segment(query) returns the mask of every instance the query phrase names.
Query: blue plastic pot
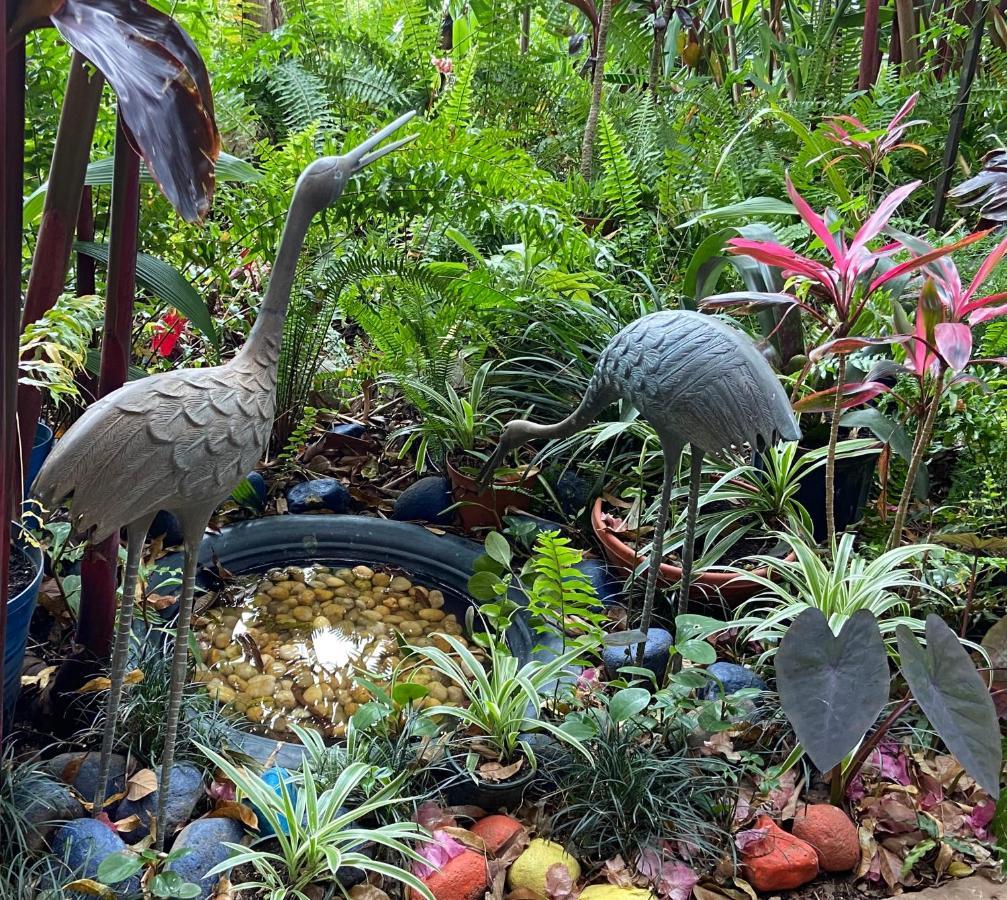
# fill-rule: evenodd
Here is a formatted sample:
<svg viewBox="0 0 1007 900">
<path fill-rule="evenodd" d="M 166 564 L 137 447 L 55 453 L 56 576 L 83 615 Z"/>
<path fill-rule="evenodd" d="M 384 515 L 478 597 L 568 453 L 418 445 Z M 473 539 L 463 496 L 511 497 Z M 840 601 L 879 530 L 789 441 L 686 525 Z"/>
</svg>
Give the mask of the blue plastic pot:
<svg viewBox="0 0 1007 900">
<path fill-rule="evenodd" d="M 45 422 L 39 421 L 37 425 L 34 441 L 28 464 L 24 485 L 24 496 L 28 496 L 29 490 L 42 467 L 52 448 L 54 439 L 53 431 Z"/>
<path fill-rule="evenodd" d="M 3 699 L 5 711 L 12 710 L 19 691 L 21 672 L 31 618 L 34 610 L 43 573 L 43 562 L 41 550 L 24 542 L 21 537 L 22 529 L 15 523 L 11 529 L 15 536 L 11 552 L 27 558 L 35 575 L 27 587 L 8 601 L 4 672 L 4 690 Z"/>
</svg>

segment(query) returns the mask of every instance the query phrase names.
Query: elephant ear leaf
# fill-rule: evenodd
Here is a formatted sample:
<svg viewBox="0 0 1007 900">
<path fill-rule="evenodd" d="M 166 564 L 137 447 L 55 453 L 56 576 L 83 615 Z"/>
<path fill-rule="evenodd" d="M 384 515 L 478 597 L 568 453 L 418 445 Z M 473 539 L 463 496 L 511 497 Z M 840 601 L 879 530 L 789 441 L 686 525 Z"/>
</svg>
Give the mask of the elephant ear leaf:
<svg viewBox="0 0 1007 900">
<path fill-rule="evenodd" d="M 922 646 L 910 630 L 904 624 L 897 627 L 897 637 L 903 675 L 915 699 L 944 743 L 978 784 L 992 796 L 998 796 L 1002 759 L 1002 748 L 997 716 L 991 695 L 958 637 L 939 616 L 931 614 L 926 621 L 926 647 Z"/>
<path fill-rule="evenodd" d="M 797 617 L 782 640 L 776 656 L 777 686 L 782 707 L 803 747 L 819 770 L 828 772 L 843 760 L 858 744 L 876 720 L 888 699 L 890 678 L 886 651 L 875 617 L 868 610 L 860 610 L 848 619 L 837 637 L 820 609 L 807 609 Z"/>
</svg>

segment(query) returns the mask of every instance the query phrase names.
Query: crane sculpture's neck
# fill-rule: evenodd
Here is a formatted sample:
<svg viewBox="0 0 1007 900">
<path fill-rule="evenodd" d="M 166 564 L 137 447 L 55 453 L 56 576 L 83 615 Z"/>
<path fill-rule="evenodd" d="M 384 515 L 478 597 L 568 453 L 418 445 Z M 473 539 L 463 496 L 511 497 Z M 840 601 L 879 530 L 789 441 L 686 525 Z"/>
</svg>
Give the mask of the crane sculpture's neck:
<svg viewBox="0 0 1007 900">
<path fill-rule="evenodd" d="M 614 399 L 601 392 L 596 392 L 589 389 L 579 405 L 568 417 L 551 424 L 526 423 L 527 440 L 557 440 L 570 436 L 588 427 Z"/>
<path fill-rule="evenodd" d="M 250 366 L 271 371 L 275 376 L 282 340 L 285 317 L 295 277 L 298 260 L 311 222 L 325 204 L 320 203 L 317 195 L 302 178 L 296 186 L 283 230 L 279 247 L 271 272 L 269 283 L 255 323 L 242 350 L 235 358 L 234 363 L 246 367 Z"/>
</svg>

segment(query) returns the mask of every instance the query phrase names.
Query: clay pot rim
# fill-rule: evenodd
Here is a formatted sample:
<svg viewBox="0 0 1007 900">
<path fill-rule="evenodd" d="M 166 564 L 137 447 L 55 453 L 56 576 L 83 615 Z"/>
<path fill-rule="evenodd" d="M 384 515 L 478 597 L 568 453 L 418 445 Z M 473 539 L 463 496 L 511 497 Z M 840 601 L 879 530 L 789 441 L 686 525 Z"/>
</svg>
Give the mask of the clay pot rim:
<svg viewBox="0 0 1007 900">
<path fill-rule="evenodd" d="M 606 520 L 620 520 L 602 511 L 603 497 L 597 497 L 591 515 L 592 528 L 597 538 L 623 565 L 635 567 L 646 561 L 637 555 L 634 549 L 618 537 Z M 770 577 L 768 566 L 762 566 L 749 572 L 726 572 L 709 569 L 693 571 L 692 584 L 706 584 L 713 587 L 737 586 L 740 582 L 751 581 L 750 576 Z M 681 580 L 682 568 L 673 564 L 662 562 L 659 568 L 659 576 L 670 582 Z M 783 560 L 794 561 L 797 556 L 791 551 Z"/>
<path fill-rule="evenodd" d="M 529 464 L 524 464 L 519 470 L 503 476 L 495 474 L 484 490 L 488 490 L 495 486 L 516 487 L 533 484 L 540 471 L 539 467 Z M 474 492 L 480 490 L 477 484 L 476 479 L 458 469 L 451 458 L 446 458 L 445 465 L 450 479 L 465 488 Z"/>
</svg>

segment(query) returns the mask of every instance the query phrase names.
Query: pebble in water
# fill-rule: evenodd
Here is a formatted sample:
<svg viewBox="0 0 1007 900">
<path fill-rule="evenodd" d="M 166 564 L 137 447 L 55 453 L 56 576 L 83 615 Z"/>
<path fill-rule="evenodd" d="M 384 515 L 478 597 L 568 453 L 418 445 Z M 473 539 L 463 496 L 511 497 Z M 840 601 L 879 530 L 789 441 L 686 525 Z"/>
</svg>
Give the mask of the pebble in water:
<svg viewBox="0 0 1007 900">
<path fill-rule="evenodd" d="M 196 626 L 203 659 L 196 676 L 218 702 L 244 715 L 260 731 L 275 738 L 289 739 L 292 735 L 291 723 L 314 728 L 330 739 L 344 737 L 348 719 L 372 696 L 354 677 L 358 671 L 377 683 L 388 679 L 401 662 L 396 632 L 416 646 L 437 646 L 449 653 L 451 648 L 443 636 L 450 633 L 465 642 L 457 616 L 446 611 L 443 592 L 415 584 L 408 577 L 359 566 L 334 570 L 326 566 L 290 567 L 271 570 L 231 605 L 212 608 Z M 420 665 L 408 672 L 408 680 L 424 685 L 429 693 L 417 703 L 427 706 L 463 703 L 462 688 Z M 477 658 L 482 659 L 481 649 L 471 647 Z"/>
</svg>

